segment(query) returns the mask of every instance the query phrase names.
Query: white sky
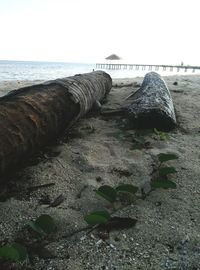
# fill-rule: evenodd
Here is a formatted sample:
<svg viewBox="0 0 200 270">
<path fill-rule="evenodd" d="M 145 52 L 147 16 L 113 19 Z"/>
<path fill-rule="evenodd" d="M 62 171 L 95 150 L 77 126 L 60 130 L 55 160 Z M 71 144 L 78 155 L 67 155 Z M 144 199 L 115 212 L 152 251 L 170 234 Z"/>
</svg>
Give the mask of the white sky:
<svg viewBox="0 0 200 270">
<path fill-rule="evenodd" d="M 163 64 L 180 64 L 182 60 L 185 64 L 200 65 L 200 0 L 0 0 L 0 60 L 31 60 L 52 61 L 75 62 L 93 62 L 102 61 L 104 58 L 113 53 L 117 54 L 123 58 L 123 62 L 154 64 L 158 63 Z"/>
</svg>

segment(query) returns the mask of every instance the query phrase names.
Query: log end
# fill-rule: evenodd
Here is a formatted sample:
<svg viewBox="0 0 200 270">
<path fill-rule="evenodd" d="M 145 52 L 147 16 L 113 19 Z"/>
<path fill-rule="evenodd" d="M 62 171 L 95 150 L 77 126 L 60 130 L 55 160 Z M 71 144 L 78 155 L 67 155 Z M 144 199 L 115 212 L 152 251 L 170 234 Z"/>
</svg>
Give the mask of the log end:
<svg viewBox="0 0 200 270">
<path fill-rule="evenodd" d="M 127 110 L 127 116 L 129 120 L 133 122 L 132 126 L 139 128 L 156 128 L 160 130 L 164 130 L 167 131 L 173 129 L 176 125 L 176 118 L 172 98 L 169 90 L 165 82 L 160 75 L 154 72 L 151 72 L 146 74 L 142 84 L 140 88 L 130 97 L 132 101 Z"/>
<path fill-rule="evenodd" d="M 161 111 L 156 109 L 154 110 L 149 111 L 151 112 L 145 111 L 138 114 L 134 114 L 133 112 L 127 111 L 127 117 L 131 127 L 133 128 L 140 129 L 148 129 L 155 128 L 164 131 L 169 131 L 175 128 L 176 126 L 176 121 L 175 116 L 173 119 L 171 116 L 167 115 L 165 111 Z"/>
</svg>

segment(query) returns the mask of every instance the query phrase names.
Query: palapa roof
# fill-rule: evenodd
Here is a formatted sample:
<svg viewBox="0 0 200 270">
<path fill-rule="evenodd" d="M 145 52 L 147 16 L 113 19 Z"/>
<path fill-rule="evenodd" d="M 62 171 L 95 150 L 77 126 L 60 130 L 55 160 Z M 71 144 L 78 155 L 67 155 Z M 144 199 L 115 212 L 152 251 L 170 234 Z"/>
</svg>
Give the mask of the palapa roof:
<svg viewBox="0 0 200 270">
<path fill-rule="evenodd" d="M 112 54 L 104 59 L 109 60 L 120 60 L 121 59 L 118 55 L 114 54 Z"/>
</svg>

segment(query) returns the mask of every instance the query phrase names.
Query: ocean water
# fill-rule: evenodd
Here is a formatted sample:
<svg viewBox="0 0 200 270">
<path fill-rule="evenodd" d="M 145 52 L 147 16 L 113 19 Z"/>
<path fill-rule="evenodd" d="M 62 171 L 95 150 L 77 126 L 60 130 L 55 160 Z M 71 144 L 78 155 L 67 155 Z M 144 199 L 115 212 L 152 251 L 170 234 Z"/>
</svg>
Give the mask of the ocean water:
<svg viewBox="0 0 200 270">
<path fill-rule="evenodd" d="M 0 61 L 0 81 L 9 80 L 48 80 L 65 77 L 71 76 L 80 73 L 90 72 L 95 68 L 95 64 L 78 64 L 72 63 L 50 62 L 44 62 L 22 61 Z"/>
<path fill-rule="evenodd" d="M 44 62 L 22 61 L 4 61 L 0 60 L 0 81 L 11 80 L 49 80 L 71 76 L 77 74 L 90 72 L 97 69 L 95 64 L 72 63 L 50 62 Z M 101 69 L 109 74 L 113 78 L 127 78 L 142 77 L 149 71 L 137 70 L 122 69 L 120 70 L 111 70 Z M 163 72 L 161 68 L 158 72 L 161 76 L 176 75 L 185 75 L 196 74 L 200 75 L 200 71 L 193 73 L 191 69 L 186 72 L 182 71 L 178 72 L 175 70 L 172 71 L 168 70 L 164 71 Z"/>
</svg>

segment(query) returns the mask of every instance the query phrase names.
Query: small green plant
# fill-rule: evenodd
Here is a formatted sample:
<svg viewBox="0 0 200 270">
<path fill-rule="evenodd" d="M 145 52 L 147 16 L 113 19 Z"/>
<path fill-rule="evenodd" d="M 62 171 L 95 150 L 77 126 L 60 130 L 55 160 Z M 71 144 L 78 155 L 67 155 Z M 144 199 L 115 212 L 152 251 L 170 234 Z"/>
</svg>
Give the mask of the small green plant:
<svg viewBox="0 0 200 270">
<path fill-rule="evenodd" d="M 168 139 L 169 139 L 169 135 L 166 133 L 162 131 L 157 130 L 159 129 L 154 128 L 153 131 L 154 133 L 160 140 L 165 141 Z"/>
<path fill-rule="evenodd" d="M 136 219 L 119 217 L 112 217 L 107 210 L 99 210 L 101 211 L 92 212 L 84 216 L 84 220 L 90 225 L 96 226 L 94 228 L 98 228 L 105 231 L 109 232 L 110 230 L 128 228 L 134 226 L 137 221 Z M 170 174 L 176 173 L 175 167 L 164 166 L 163 164 L 168 161 L 178 159 L 178 156 L 174 154 L 169 154 L 161 153 L 157 156 L 159 163 L 156 172 L 157 178 L 151 182 L 151 188 L 176 189 L 176 183 L 175 183 L 167 178 Z M 122 184 L 116 187 L 112 187 L 108 185 L 104 185 L 95 190 L 94 189 L 95 193 L 108 201 L 113 204 L 117 199 L 120 199 L 120 193 L 124 193 L 135 194 L 139 188 L 130 184 Z"/>
<path fill-rule="evenodd" d="M 92 212 L 84 217 L 84 219 L 88 224 L 96 227 L 97 225 L 100 230 L 107 231 L 107 232 L 114 229 L 122 229 L 129 228 L 135 225 L 137 221 L 136 219 L 119 217 L 112 217 L 107 210 L 99 210 L 101 211 Z"/>
<path fill-rule="evenodd" d="M 27 251 L 25 247 L 17 243 L 15 243 L 11 245 L 5 245 L 1 247 L 0 248 L 0 256 L 6 259 L 19 263 L 23 263 L 28 257 Z"/>
<path fill-rule="evenodd" d="M 96 194 L 97 194 L 105 199 L 111 203 L 115 202 L 116 201 L 117 193 L 116 189 L 111 187 L 112 186 L 106 185 L 104 185 L 100 187 L 96 190 L 95 189 Z"/>
<path fill-rule="evenodd" d="M 0 257 L 2 257 L 9 260 L 14 262 L 21 263 L 25 262 L 28 258 L 28 254 L 25 246 L 21 245 L 17 243 L 15 243 L 11 245 L 5 245 L 0 247 Z M 56 226 L 54 221 L 52 217 L 44 214 L 38 217 L 35 222 L 31 221 L 28 221 L 27 224 L 31 229 L 32 231 L 36 233 L 42 237 L 46 236 L 56 231 Z"/>
<path fill-rule="evenodd" d="M 48 215 L 44 214 L 37 218 L 35 222 L 31 221 L 28 221 L 27 224 L 31 229 L 31 230 L 35 232 L 41 236 L 45 236 L 54 232 L 55 232 L 56 228 L 55 222 L 54 221 L 52 217 Z"/>
<path fill-rule="evenodd" d="M 122 184 L 114 188 L 108 185 L 104 185 L 99 188 L 96 191 L 95 189 L 96 194 L 97 194 L 105 199 L 111 203 L 113 203 L 117 200 L 118 196 L 121 192 L 127 192 L 125 193 L 135 194 L 137 191 L 138 189 L 139 188 L 130 184 Z"/>
<path fill-rule="evenodd" d="M 134 226 L 137 221 L 137 220 L 130 218 L 112 217 L 108 211 L 104 209 L 105 210 L 95 211 L 97 212 L 92 212 L 84 216 L 84 220 L 90 225 L 98 226 L 101 229 L 108 231 L 113 230 L 111 229 L 128 228 Z M 122 184 L 114 188 L 108 185 L 104 185 L 100 187 L 96 190 L 94 190 L 96 194 L 100 196 L 105 199 L 111 203 L 114 203 L 117 199 L 120 194 L 120 193 L 124 193 L 135 194 L 139 188 L 130 184 Z"/>
<path fill-rule="evenodd" d="M 84 215 L 84 220 L 90 225 L 97 225 L 104 224 L 108 223 L 111 217 L 108 211 L 106 210 L 99 210 L 101 211 L 92 212 L 89 214 L 85 216 Z"/>
<path fill-rule="evenodd" d="M 169 154 L 163 153 L 161 153 L 157 155 L 158 159 L 161 164 L 164 162 L 172 160 L 174 160 L 178 159 L 178 156 L 175 154 L 167 153 Z"/>
<path fill-rule="evenodd" d="M 138 187 L 134 186 L 130 184 L 122 184 L 120 185 L 115 188 L 118 193 L 121 192 L 126 192 L 131 194 L 135 194 L 138 190 Z"/>
<path fill-rule="evenodd" d="M 168 139 L 169 139 L 169 135 L 165 132 L 159 130 L 155 128 L 153 129 L 142 129 L 136 130 L 134 134 L 131 132 L 125 130 L 125 131 L 120 132 L 117 136 L 117 138 L 124 140 L 125 139 L 133 142 L 133 144 L 131 148 L 131 150 L 138 150 L 152 148 L 152 146 L 149 140 L 145 138 L 148 136 L 154 139 L 158 140 L 165 141 Z"/>
<path fill-rule="evenodd" d="M 156 179 L 154 182 L 153 180 L 151 184 L 152 188 L 160 188 L 167 189 L 171 188 L 172 189 L 176 189 L 176 185 L 173 181 L 167 180 L 162 180 Z"/>
<path fill-rule="evenodd" d="M 177 172 L 175 168 L 176 167 L 163 166 L 163 165 L 165 162 L 173 160 L 178 159 L 178 156 L 174 154 L 169 154 L 161 153 L 157 156 L 159 163 L 159 165 L 157 169 L 158 177 L 154 180 L 151 183 L 151 187 L 154 188 L 162 188 L 166 189 L 170 188 L 175 189 L 177 184 L 170 180 L 168 180 L 168 175 L 173 174 Z"/>
<path fill-rule="evenodd" d="M 175 168 L 173 167 L 161 167 L 163 168 L 159 168 L 159 172 L 160 176 L 167 176 L 168 174 L 172 174 L 177 172 Z"/>
<path fill-rule="evenodd" d="M 138 134 L 132 136 L 132 138 L 133 144 L 131 148 L 129 149 L 134 150 L 138 149 L 137 150 L 152 148 L 151 147 L 151 146 L 150 142 L 146 140 L 144 136 L 140 135 L 136 135 Z"/>
<path fill-rule="evenodd" d="M 123 140 L 125 139 L 130 141 L 134 143 L 133 144 L 130 149 L 133 150 L 140 150 L 144 148 L 151 148 L 151 144 L 150 143 L 144 136 L 149 135 L 150 131 L 148 130 L 143 130 L 141 131 L 136 131 L 134 134 L 126 131 L 122 132 L 121 131 L 118 135 L 118 139 L 119 138 Z"/>
</svg>

